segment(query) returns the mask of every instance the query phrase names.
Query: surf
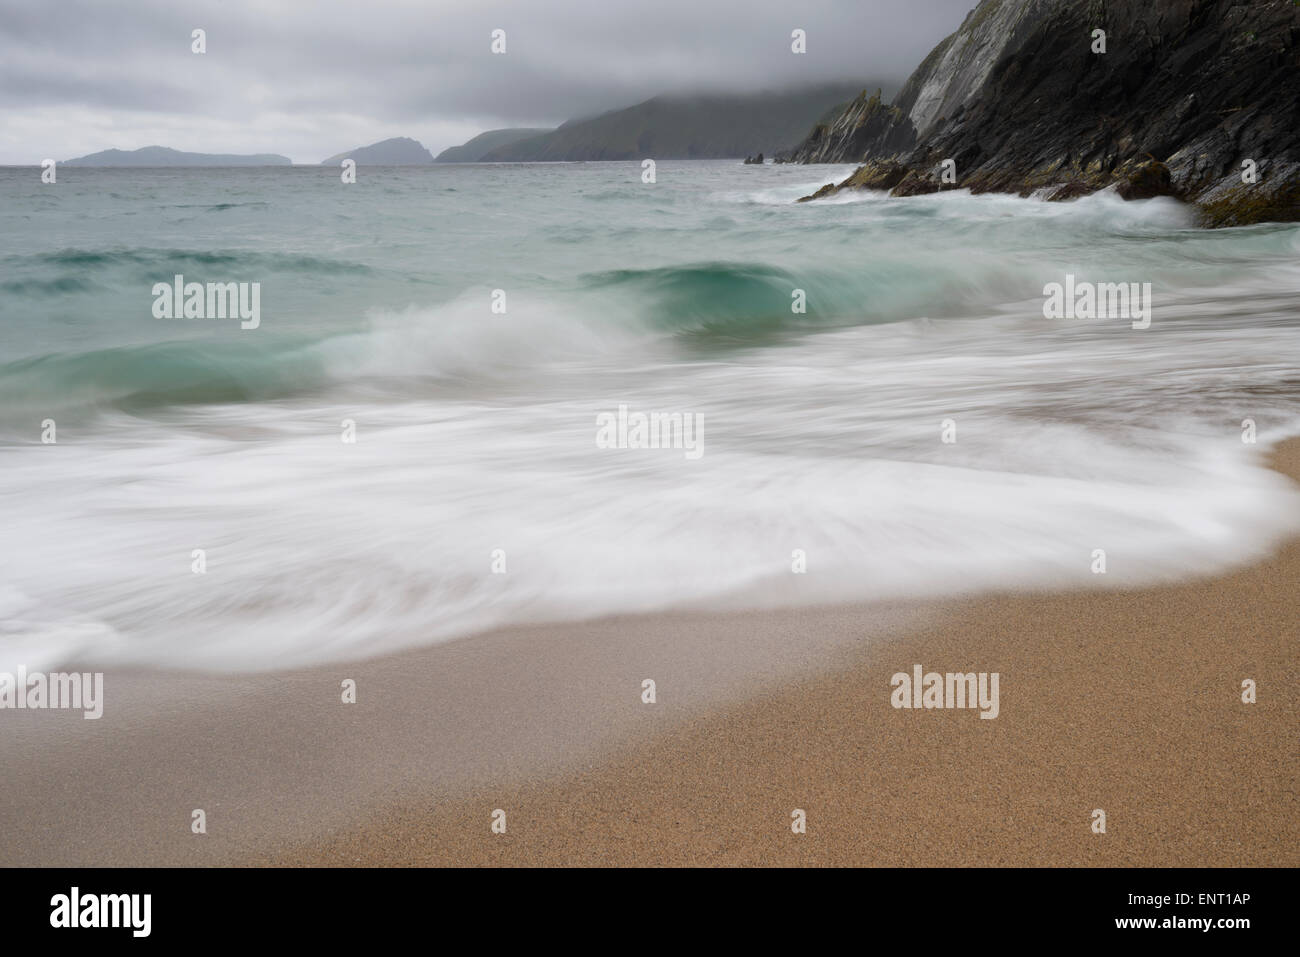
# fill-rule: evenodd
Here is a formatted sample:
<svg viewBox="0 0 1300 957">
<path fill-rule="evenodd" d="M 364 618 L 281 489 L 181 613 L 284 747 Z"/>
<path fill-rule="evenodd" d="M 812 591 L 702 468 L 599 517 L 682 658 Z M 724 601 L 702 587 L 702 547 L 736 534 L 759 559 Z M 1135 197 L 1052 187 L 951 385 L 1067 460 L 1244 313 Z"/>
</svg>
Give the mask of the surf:
<svg viewBox="0 0 1300 957">
<path fill-rule="evenodd" d="M 354 214 L 310 177 L 266 171 L 260 188 L 192 233 L 196 209 L 223 202 L 225 173 L 179 172 L 191 209 L 173 208 L 144 173 L 116 173 L 113 196 L 91 191 L 77 220 L 28 246 L 0 236 L 9 285 L 0 285 L 0 670 L 54 669 L 65 660 L 221 671 L 265 670 L 373 655 L 511 625 L 685 609 L 750 609 L 940 597 L 1000 590 L 1121 587 L 1192 579 L 1258 559 L 1292 530 L 1296 489 L 1264 466 L 1268 445 L 1300 431 L 1300 317 L 1295 308 L 1300 227 L 1266 226 L 1206 233 L 1189 229 L 1176 206 L 1089 197 L 1072 204 L 964 194 L 797 205 L 774 201 L 807 185 L 808 168 L 763 167 L 738 191 L 727 163 L 675 164 L 675 189 L 631 193 L 622 164 L 397 171 L 375 201 L 379 242 L 358 242 Z M 152 282 L 216 277 L 264 284 L 260 328 L 159 320 L 150 315 Z M 1150 282 L 1151 327 L 1109 319 L 1044 320 L 1043 285 L 1066 276 Z M 621 409 L 708 424 L 696 459 L 649 441 L 598 443 L 599 415 Z M 123 224 L 145 215 L 156 235 L 147 249 L 122 247 Z M 86 221 L 76 250 L 58 238 Z M 1106 574 L 1093 573 L 1096 549 L 1107 553 Z"/>
</svg>

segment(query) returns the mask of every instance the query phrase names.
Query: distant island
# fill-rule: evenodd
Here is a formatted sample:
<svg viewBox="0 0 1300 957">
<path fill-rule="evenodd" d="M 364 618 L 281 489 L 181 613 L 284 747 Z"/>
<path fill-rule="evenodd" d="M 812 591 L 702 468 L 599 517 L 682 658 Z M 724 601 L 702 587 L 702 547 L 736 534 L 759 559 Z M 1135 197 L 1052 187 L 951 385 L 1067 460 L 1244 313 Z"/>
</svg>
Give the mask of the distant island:
<svg viewBox="0 0 1300 957">
<path fill-rule="evenodd" d="M 777 93 L 759 92 L 741 94 L 661 95 L 630 107 L 587 118 L 571 120 L 551 131 L 497 129 L 439 155 L 439 162 L 509 162 L 683 159 L 743 158 L 759 152 L 771 153 L 792 147 L 804 137 L 811 125 L 843 108 L 862 89 L 861 84 L 838 83 Z"/>
<path fill-rule="evenodd" d="M 317 164 L 334 167 L 351 158 L 360 166 L 424 166 L 439 163 L 591 161 L 658 159 L 742 159 L 758 154 L 793 154 L 811 126 L 835 122 L 862 88 L 860 84 L 835 83 L 775 93 L 760 91 L 736 94 L 661 95 L 632 106 L 570 120 L 556 128 L 504 128 L 481 133 L 465 143 L 442 151 L 436 158 L 422 143 L 409 137 L 394 137 L 333 155 Z M 154 145 L 131 151 L 112 149 L 65 161 L 64 165 L 104 167 L 200 167 L 293 165 L 289 157 L 277 154 L 217 154 L 185 152 Z M 892 91 L 892 84 L 876 84 Z"/>
<path fill-rule="evenodd" d="M 406 137 L 395 137 L 349 151 L 337 154 L 322 161 L 320 165 L 339 165 L 344 159 L 353 159 L 358 166 L 415 166 L 432 164 L 435 160 L 429 150 L 416 140 Z"/>
<path fill-rule="evenodd" d="M 553 132 L 552 128 L 509 128 L 489 131 L 479 134 L 464 144 L 446 149 L 435 158 L 436 163 L 469 163 L 482 161 L 487 154 L 500 147 L 505 147 L 521 140 L 536 138 Z"/>
<path fill-rule="evenodd" d="M 212 167 L 235 166 L 285 166 L 292 164 L 288 157 L 277 154 L 216 154 L 185 152 L 159 146 L 149 146 L 131 151 L 111 149 L 64 161 L 64 166 L 101 167 Z"/>
</svg>

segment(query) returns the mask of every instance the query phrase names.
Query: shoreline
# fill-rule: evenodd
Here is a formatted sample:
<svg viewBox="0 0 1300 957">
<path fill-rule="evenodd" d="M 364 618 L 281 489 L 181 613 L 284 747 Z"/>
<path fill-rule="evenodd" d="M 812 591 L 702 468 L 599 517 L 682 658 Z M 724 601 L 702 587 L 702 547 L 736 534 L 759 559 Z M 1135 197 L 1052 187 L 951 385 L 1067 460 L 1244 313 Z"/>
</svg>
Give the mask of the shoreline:
<svg viewBox="0 0 1300 957">
<path fill-rule="evenodd" d="M 1289 541 L 1267 560 L 1215 578 L 1150 587 L 995 595 L 884 605 L 707 614 L 674 613 L 508 630 L 368 661 L 245 677 L 110 672 L 108 709 L 98 722 L 75 713 L 13 713 L 0 753 L 8 771 L 0 799 L 1 842 L 0 863 L 11 865 L 973 865 L 1294 866 L 1300 862 L 1300 765 L 1293 740 L 1298 721 L 1300 542 Z M 890 675 L 923 669 L 1000 674 L 999 717 L 984 721 L 976 710 L 902 710 L 890 706 Z M 1300 440 L 1273 449 L 1273 467 L 1300 479 Z M 345 677 L 357 681 L 357 704 L 342 705 L 338 688 Z M 1245 677 L 1259 685 L 1256 704 L 1240 702 Z M 807 833 L 791 833 L 791 811 L 806 811 Z M 492 812 L 506 810 L 507 833 L 491 833 Z M 656 679 L 656 703 L 640 700 L 645 677 Z M 206 813 L 207 834 L 190 832 L 195 808 Z M 1092 833 L 1092 814 L 1106 811 L 1107 833 Z"/>
</svg>

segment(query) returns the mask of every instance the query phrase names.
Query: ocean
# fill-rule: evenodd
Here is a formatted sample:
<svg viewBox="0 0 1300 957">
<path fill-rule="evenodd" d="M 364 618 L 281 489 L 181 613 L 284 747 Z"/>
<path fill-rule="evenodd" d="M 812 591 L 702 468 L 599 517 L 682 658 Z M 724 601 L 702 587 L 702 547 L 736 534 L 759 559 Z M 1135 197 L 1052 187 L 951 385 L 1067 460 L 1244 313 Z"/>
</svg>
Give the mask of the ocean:
<svg viewBox="0 0 1300 957">
<path fill-rule="evenodd" d="M 346 185 L 335 168 L 60 169 L 52 186 L 34 169 L 0 168 L 0 672 L 76 663 L 251 672 L 366 657 L 504 626 L 676 609 L 750 609 L 1052 588 L 1121 587 L 1207 575 L 1258 558 L 1297 528 L 1297 491 L 1265 466 L 1267 446 L 1300 430 L 1300 225 L 1198 231 L 1189 211 L 1170 199 L 1126 203 L 1105 193 L 1066 203 L 959 192 L 903 199 L 860 193 L 799 205 L 793 200 L 851 172 L 851 167 L 743 166 L 738 161 L 660 162 L 649 184 L 638 162 L 363 169 Z M 232 318 L 157 318 L 155 285 L 182 282 L 259 284 L 261 316 L 253 329 Z M 1150 327 L 1119 317 L 1046 319 L 1045 286 L 1064 283 L 1150 283 Z M 696 424 L 699 454 L 600 441 L 597 423 L 622 415 Z"/>
</svg>

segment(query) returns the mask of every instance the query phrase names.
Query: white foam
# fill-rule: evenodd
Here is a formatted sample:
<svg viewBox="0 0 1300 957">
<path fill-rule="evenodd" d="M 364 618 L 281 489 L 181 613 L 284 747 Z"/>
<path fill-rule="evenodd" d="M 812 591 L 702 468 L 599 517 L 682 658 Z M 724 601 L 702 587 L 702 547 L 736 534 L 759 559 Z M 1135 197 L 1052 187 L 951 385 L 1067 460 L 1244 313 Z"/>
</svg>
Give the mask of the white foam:
<svg viewBox="0 0 1300 957">
<path fill-rule="evenodd" d="M 816 270 L 782 261 L 783 275 L 807 276 L 812 301 L 847 303 L 854 319 L 936 316 L 830 330 L 792 318 L 778 341 L 714 352 L 690 347 L 639 296 L 654 285 L 665 239 L 637 264 L 652 280 L 561 290 L 539 282 L 511 284 L 507 314 L 490 313 L 490 289 L 476 286 L 446 305 L 375 312 L 369 333 L 334 338 L 316 346 L 334 375 L 327 393 L 268 402 L 109 413 L 54 445 L 0 449 L 0 671 L 80 660 L 233 670 L 284 667 L 385 652 L 503 625 L 682 607 L 743 608 L 960 593 L 991 588 L 1127 586 L 1217 572 L 1257 558 L 1298 527 L 1295 486 L 1265 468 L 1260 449 L 1300 430 L 1296 401 L 1296 230 L 1180 232 L 1186 211 L 1163 201 L 1125 204 L 1103 195 L 1064 205 L 958 193 L 902 200 L 861 197 L 845 208 L 803 212 L 755 203 L 735 205 L 761 224 L 733 252 L 762 235 L 771 261 L 785 241 L 771 224 L 818 216 Z M 1150 330 L 1138 333 L 1125 322 L 1048 322 L 1037 291 L 1067 271 L 1154 283 L 1158 302 Z M 619 408 L 699 414 L 705 421 L 704 455 L 596 448 L 596 415 Z M 1240 422 L 1258 422 L 1260 446 L 1241 443 Z M 790 574 L 793 550 L 806 551 L 808 574 Z M 958 443 L 940 443 L 941 422 L 956 420 Z M 1107 551 L 1107 575 L 1090 572 L 1096 548 Z M 191 573 L 192 550 L 206 550 L 207 573 Z M 504 550 L 508 574 L 492 574 L 492 550 Z M 340 442 L 342 420 L 356 422 L 357 443 Z"/>
<path fill-rule="evenodd" d="M 108 422 L 109 443 L 7 451 L 0 504 L 10 517 L 0 575 L 24 596 L 24 608 L 0 613 L 23 643 L 0 642 L 0 666 L 67 655 L 176 667 L 259 669 L 379 653 L 513 622 L 531 622 L 680 607 L 751 607 L 959 593 L 987 588 L 1127 585 L 1209 573 L 1254 559 L 1298 526 L 1300 499 L 1240 441 L 1230 420 L 1216 436 L 1189 404 L 1162 408 L 1157 378 L 1176 363 L 1185 388 L 1236 374 L 1266 381 L 1275 337 L 1174 331 L 1117 360 L 1113 341 L 1015 315 L 996 319 L 866 327 L 823 334 L 786 348 L 754 351 L 742 361 L 587 362 L 581 376 L 531 378 L 525 395 L 286 406 L 224 406 L 188 410 L 185 426 Z M 706 420 L 705 456 L 694 463 L 677 451 L 598 450 L 594 416 L 622 402 L 644 409 L 693 411 Z M 940 422 L 951 415 L 959 425 L 957 445 L 939 443 Z M 24 632 L 33 605 L 61 610 Z M 1089 571 L 1094 548 L 1106 549 L 1108 575 Z M 357 444 L 341 443 L 339 422 L 357 422 Z M 794 549 L 807 552 L 808 574 L 789 572 Z M 194 548 L 207 550 L 207 574 L 190 572 Z M 508 574 L 491 574 L 492 550 L 505 550 Z"/>
</svg>

